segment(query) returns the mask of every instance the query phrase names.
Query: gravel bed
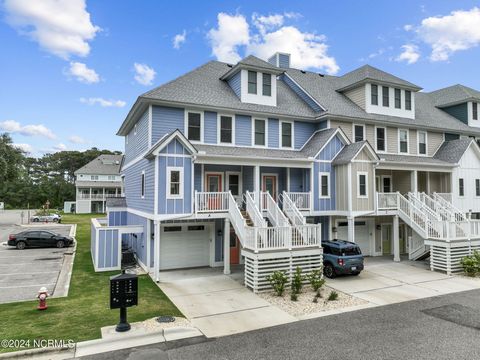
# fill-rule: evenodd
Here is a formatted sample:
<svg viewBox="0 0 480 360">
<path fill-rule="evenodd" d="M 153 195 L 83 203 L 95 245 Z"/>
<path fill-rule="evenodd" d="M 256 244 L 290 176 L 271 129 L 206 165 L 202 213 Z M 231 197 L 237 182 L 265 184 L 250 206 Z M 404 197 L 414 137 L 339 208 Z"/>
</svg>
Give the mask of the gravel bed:
<svg viewBox="0 0 480 360">
<path fill-rule="evenodd" d="M 290 291 L 287 289 L 282 297 L 278 297 L 272 292 L 259 293 L 258 296 L 259 296 L 273 305 L 278 307 L 282 310 L 296 317 L 303 315 L 342 308 L 365 304 L 368 303 L 362 299 L 356 298 L 326 286 L 322 287 L 321 294 L 322 298 L 318 298 L 317 304 L 313 302 L 315 295 L 314 291 L 308 286 L 304 286 L 301 293 L 298 296 L 298 300 L 294 301 L 290 300 Z M 328 297 L 332 291 L 336 291 L 339 294 L 337 300 L 331 301 L 327 301 Z"/>
<path fill-rule="evenodd" d="M 149 319 L 142 322 L 141 326 L 146 328 L 147 331 L 154 331 L 163 329 L 167 328 L 178 327 L 193 327 L 193 325 L 185 318 L 179 317 L 175 317 L 175 321 L 174 322 L 162 323 L 157 322 L 156 318 Z"/>
</svg>

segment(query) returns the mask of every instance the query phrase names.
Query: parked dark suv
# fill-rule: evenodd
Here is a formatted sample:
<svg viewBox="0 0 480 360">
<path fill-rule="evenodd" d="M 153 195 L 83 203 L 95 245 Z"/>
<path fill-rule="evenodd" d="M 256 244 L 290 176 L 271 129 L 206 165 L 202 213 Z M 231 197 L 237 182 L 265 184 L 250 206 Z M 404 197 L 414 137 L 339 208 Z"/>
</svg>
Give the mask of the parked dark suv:
<svg viewBox="0 0 480 360">
<path fill-rule="evenodd" d="M 74 240 L 70 236 L 65 236 L 48 231 L 44 230 L 31 230 L 9 235 L 7 244 L 10 246 L 14 246 L 21 251 L 27 247 L 54 247 L 61 248 L 72 245 Z"/>
<path fill-rule="evenodd" d="M 364 268 L 363 262 L 364 258 L 358 245 L 352 242 L 341 240 L 322 241 L 323 253 L 324 275 L 329 278 L 333 278 L 339 275 L 349 274 L 354 275 L 358 275 Z"/>
</svg>

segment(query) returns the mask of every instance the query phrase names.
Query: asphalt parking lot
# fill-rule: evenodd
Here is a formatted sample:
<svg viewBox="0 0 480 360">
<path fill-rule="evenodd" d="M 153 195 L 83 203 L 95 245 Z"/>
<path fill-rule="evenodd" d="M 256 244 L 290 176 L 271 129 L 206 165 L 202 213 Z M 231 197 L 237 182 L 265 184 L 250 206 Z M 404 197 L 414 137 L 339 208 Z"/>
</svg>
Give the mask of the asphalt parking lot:
<svg viewBox="0 0 480 360">
<path fill-rule="evenodd" d="M 44 285 L 52 296 L 55 294 L 55 289 L 64 261 L 64 254 L 72 252 L 72 247 L 63 249 L 51 248 L 28 248 L 24 250 L 16 250 L 15 248 L 6 246 L 2 244 L 8 240 L 8 235 L 12 233 L 17 233 L 28 229 L 28 227 L 11 224 L 4 217 L 4 222 L 0 221 L 0 303 L 28 300 L 34 300 L 38 290 Z M 63 235 L 69 235 L 71 226 L 61 225 L 44 225 L 37 225 L 34 227 L 59 233 Z"/>
</svg>

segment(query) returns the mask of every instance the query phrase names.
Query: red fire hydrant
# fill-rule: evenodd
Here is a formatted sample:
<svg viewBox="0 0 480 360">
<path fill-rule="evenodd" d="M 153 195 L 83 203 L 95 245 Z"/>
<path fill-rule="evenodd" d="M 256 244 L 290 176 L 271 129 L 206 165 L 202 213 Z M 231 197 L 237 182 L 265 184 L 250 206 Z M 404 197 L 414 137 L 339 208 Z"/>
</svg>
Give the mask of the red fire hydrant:
<svg viewBox="0 0 480 360">
<path fill-rule="evenodd" d="M 38 292 L 37 298 L 39 299 L 39 304 L 37 308 L 39 310 L 46 310 L 48 307 L 46 303 L 46 300 L 49 295 L 46 287 L 42 287 Z"/>
</svg>

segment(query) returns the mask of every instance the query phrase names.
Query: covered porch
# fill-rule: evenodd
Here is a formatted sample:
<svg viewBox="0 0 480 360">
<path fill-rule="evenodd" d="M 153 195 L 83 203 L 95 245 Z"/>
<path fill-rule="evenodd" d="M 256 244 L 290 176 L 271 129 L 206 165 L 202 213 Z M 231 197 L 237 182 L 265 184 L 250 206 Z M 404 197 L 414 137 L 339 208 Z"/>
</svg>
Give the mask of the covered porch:
<svg viewBox="0 0 480 360">
<path fill-rule="evenodd" d="M 376 183 L 375 184 L 376 192 L 382 193 L 397 192 L 404 194 L 411 192 L 415 193 L 419 192 L 423 192 L 427 194 L 439 193 L 444 194 L 449 194 L 452 190 L 452 172 L 428 171 L 415 169 L 411 170 L 389 169 L 378 168 L 376 171 L 375 176 Z"/>
</svg>

